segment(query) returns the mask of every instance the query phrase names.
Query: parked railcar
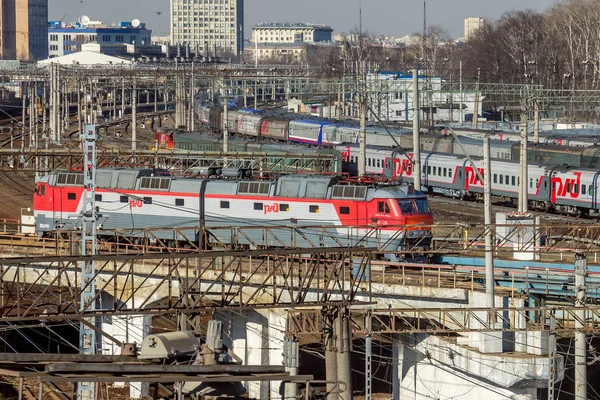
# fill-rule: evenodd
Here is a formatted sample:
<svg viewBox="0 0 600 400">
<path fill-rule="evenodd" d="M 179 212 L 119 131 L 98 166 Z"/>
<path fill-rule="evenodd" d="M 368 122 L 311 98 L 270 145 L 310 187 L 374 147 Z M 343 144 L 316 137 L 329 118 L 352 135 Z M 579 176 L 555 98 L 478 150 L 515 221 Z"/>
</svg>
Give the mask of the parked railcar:
<svg viewBox="0 0 600 400">
<path fill-rule="evenodd" d="M 530 207 L 537 210 L 549 211 L 578 216 L 583 215 L 596 217 L 600 216 L 600 195 L 598 191 L 600 173 L 598 169 L 579 168 L 562 165 L 545 165 L 530 163 L 528 167 L 528 176 L 527 189 Z M 423 188 L 432 192 L 459 198 L 483 198 L 483 184 L 476 172 L 483 176 L 485 168 L 481 159 L 477 157 L 472 157 L 475 161 L 475 168 L 465 156 L 422 152 L 421 157 L 422 170 L 420 171 Z M 389 148 L 377 147 L 368 147 L 366 172 L 372 174 L 384 174 L 398 180 L 411 183 L 414 179 L 413 152 L 401 153 Z M 520 182 L 518 162 L 503 160 L 491 160 L 492 195 L 517 200 Z M 357 171 L 358 145 L 341 145 L 335 147 L 342 152 L 343 169 L 347 171 Z"/>
<path fill-rule="evenodd" d="M 355 246 L 378 247 L 387 253 L 401 252 L 407 244 L 420 243 L 427 247 L 431 237 L 432 214 L 425 195 L 406 185 L 363 185 L 346 181 L 336 176 L 289 175 L 273 180 L 178 179 L 162 171 L 131 169 L 98 169 L 97 174 L 96 204 L 100 217 L 98 222 L 105 229 L 119 229 L 127 236 L 144 239 L 143 229 L 174 228 L 186 228 L 179 232 L 174 229 L 155 231 L 156 237 L 164 240 L 177 241 L 184 236 L 195 239 L 201 247 L 211 243 L 201 227 L 211 228 L 211 236 L 218 243 L 231 243 L 233 236 L 231 227 L 269 227 L 273 238 L 266 245 L 276 247 L 312 247 L 315 242 L 324 247 Z M 37 181 L 34 199 L 34 212 L 38 233 L 54 232 L 58 228 L 72 229 L 80 225 L 84 192 L 82 172 L 54 171 Z M 265 243 L 264 229 L 248 230 L 237 238 L 237 245 L 251 245 L 255 243 Z M 290 235 L 290 223 L 299 235 Z"/>
<path fill-rule="evenodd" d="M 289 130 L 290 118 L 286 118 L 285 116 L 268 116 L 261 119 L 260 134 L 261 138 L 277 139 L 275 140 L 287 141 L 289 136 Z"/>
</svg>

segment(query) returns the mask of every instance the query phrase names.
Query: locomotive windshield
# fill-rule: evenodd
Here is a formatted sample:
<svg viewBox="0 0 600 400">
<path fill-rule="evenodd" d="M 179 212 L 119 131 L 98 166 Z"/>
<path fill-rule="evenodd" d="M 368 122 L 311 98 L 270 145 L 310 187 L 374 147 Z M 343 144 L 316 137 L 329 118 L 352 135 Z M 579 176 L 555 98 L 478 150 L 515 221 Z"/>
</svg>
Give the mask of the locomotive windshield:
<svg viewBox="0 0 600 400">
<path fill-rule="evenodd" d="M 427 199 L 407 199 L 403 200 L 397 200 L 402 214 L 423 213 L 429 213 L 430 211 L 429 205 Z"/>
</svg>

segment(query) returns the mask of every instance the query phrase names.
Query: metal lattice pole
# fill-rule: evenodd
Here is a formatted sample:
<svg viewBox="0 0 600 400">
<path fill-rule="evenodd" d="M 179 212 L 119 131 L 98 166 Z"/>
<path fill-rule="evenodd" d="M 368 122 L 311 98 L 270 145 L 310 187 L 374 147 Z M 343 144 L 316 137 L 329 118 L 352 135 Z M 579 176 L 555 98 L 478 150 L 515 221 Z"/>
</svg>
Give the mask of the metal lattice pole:
<svg viewBox="0 0 600 400">
<path fill-rule="evenodd" d="M 83 193 L 81 252 L 82 256 L 91 256 L 96 255 L 96 228 L 97 214 L 95 202 L 96 162 L 96 125 L 86 125 L 82 134 L 82 143 L 84 151 L 84 164 L 83 179 L 84 189 Z M 95 278 L 95 264 L 93 260 L 83 260 L 81 267 L 81 296 L 80 311 L 95 311 L 95 306 L 96 285 Z M 96 354 L 96 332 L 86 324 L 80 323 L 80 354 L 91 355 Z M 79 382 L 77 389 L 77 399 L 82 400 L 95 400 L 95 384 L 91 382 Z M 96 325 L 95 317 L 86 319 L 87 324 Z"/>
</svg>

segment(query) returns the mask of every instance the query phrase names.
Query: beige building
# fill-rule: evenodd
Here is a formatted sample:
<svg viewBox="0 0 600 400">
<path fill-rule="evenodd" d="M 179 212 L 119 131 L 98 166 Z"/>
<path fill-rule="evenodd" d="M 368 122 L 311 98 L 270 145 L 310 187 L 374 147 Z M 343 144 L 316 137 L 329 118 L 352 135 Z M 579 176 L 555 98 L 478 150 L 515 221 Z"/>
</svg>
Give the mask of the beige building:
<svg viewBox="0 0 600 400">
<path fill-rule="evenodd" d="M 328 42 L 332 41 L 332 35 L 333 29 L 325 25 L 321 25 L 301 23 L 258 23 L 252 30 L 252 43 L 271 43 L 276 44 L 305 42 L 309 43 L 320 42 Z"/>
<path fill-rule="evenodd" d="M 0 59 L 11 60 L 34 61 L 48 58 L 48 0 L 0 0 Z"/>
<path fill-rule="evenodd" d="M 283 43 L 279 44 L 263 43 L 255 43 L 255 45 L 247 47 L 244 52 L 246 60 L 250 62 L 255 60 L 266 61 L 264 60 L 272 61 L 285 62 L 290 61 L 297 62 L 305 60 L 307 55 L 307 44 L 303 43 Z"/>
<path fill-rule="evenodd" d="M 244 25 L 243 0 L 170 0 L 171 45 L 189 45 L 191 49 L 199 54 L 214 56 L 221 56 L 225 51 L 238 55 L 242 54 L 243 48 L 243 31 Z"/>
<path fill-rule="evenodd" d="M 485 23 L 484 18 L 475 17 L 471 17 L 464 20 L 464 41 L 468 41 L 471 36 L 478 30 L 484 27 Z"/>
</svg>

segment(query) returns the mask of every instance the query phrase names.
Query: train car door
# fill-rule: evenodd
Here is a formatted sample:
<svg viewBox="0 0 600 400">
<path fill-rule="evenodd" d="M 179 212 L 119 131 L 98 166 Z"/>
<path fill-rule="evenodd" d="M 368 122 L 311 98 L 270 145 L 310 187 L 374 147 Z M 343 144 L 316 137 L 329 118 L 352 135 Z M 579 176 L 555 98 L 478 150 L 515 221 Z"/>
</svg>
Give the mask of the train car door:
<svg viewBox="0 0 600 400">
<path fill-rule="evenodd" d="M 592 203 L 591 208 L 595 210 L 598 210 L 599 206 L 598 202 L 599 198 L 598 187 L 599 186 L 600 172 L 596 172 L 592 180 L 592 186 L 589 190 L 591 195 L 591 199 Z"/>
</svg>

